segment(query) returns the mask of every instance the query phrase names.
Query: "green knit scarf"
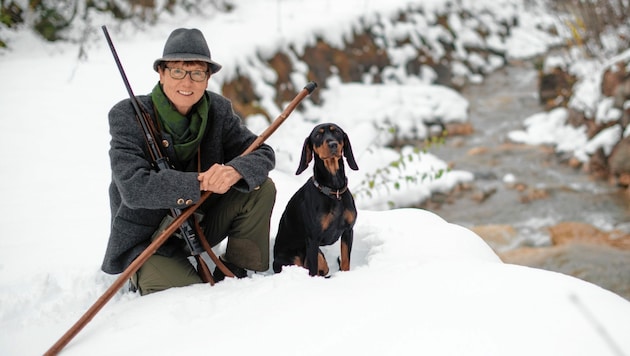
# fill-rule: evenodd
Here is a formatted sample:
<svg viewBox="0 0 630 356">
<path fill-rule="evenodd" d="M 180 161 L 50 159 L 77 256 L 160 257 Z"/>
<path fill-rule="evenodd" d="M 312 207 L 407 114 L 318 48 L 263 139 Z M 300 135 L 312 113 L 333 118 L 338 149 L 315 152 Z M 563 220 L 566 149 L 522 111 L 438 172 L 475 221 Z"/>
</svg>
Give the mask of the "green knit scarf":
<svg viewBox="0 0 630 356">
<path fill-rule="evenodd" d="M 178 112 L 164 93 L 161 85 L 159 82 L 153 89 L 151 94 L 152 100 L 156 109 L 161 123 L 165 131 L 172 136 L 174 143 L 174 148 L 178 158 L 183 163 L 188 162 L 195 154 L 205 131 L 209 109 L 209 101 L 206 93 L 193 108 L 191 112 L 187 117 Z"/>
</svg>

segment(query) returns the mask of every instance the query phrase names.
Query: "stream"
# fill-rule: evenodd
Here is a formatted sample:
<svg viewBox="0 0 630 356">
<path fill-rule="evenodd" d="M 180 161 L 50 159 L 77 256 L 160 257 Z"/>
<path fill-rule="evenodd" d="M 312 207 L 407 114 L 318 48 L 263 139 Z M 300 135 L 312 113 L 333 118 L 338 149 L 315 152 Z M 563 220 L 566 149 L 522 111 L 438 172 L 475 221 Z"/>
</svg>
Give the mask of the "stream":
<svg viewBox="0 0 630 356">
<path fill-rule="evenodd" d="M 448 221 L 467 227 L 498 224 L 512 226 L 517 232 L 516 240 L 511 242 L 511 248 L 522 246 L 544 246 L 551 242 L 546 228 L 565 221 L 577 221 L 587 223 L 606 231 L 614 229 L 630 232 L 630 208 L 617 188 L 604 181 L 595 180 L 583 171 L 569 167 L 554 152 L 552 147 L 522 145 L 508 142 L 507 136 L 510 131 L 523 129 L 523 119 L 545 110 L 538 100 L 537 73 L 531 62 L 520 62 L 511 64 L 487 76 L 482 84 L 467 86 L 461 93 L 470 101 L 469 114 L 474 131 L 471 135 L 448 137 L 444 143 L 428 150 L 452 165 L 452 169 L 474 172 L 475 178 L 471 188 L 456 194 L 455 199 L 433 202 L 428 208 Z M 520 191 L 514 188 L 515 182 L 525 189 Z M 505 182 L 503 177 L 513 177 L 512 183 Z"/>
</svg>

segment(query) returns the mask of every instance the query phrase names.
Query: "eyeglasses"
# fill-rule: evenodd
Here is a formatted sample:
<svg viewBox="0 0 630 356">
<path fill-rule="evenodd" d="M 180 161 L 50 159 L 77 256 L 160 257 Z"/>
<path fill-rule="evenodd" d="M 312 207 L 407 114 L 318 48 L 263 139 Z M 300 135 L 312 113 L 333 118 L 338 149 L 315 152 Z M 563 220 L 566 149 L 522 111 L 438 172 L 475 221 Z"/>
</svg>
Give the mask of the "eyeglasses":
<svg viewBox="0 0 630 356">
<path fill-rule="evenodd" d="M 165 67 L 165 69 L 168 69 L 171 77 L 174 79 L 183 79 L 188 73 L 192 80 L 197 82 L 201 82 L 207 79 L 209 72 L 207 71 L 195 70 L 189 71 L 179 68 L 173 68 Z"/>
</svg>

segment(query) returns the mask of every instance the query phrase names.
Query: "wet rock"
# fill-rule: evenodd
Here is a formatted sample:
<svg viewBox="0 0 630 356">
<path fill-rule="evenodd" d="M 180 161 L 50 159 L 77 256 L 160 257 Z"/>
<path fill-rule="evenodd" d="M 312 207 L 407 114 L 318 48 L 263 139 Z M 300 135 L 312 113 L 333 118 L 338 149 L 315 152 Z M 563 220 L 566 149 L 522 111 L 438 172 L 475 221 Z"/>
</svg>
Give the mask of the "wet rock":
<svg viewBox="0 0 630 356">
<path fill-rule="evenodd" d="M 630 100 L 630 73 L 627 73 L 622 83 L 620 83 L 614 91 L 614 107 L 621 109 L 625 108 L 624 107 L 624 103 L 628 100 Z"/>
<path fill-rule="evenodd" d="M 477 147 L 472 148 L 465 153 L 468 155 L 479 155 L 488 153 L 488 151 L 489 151 L 487 147 L 479 146 Z"/>
<path fill-rule="evenodd" d="M 482 203 L 486 200 L 491 196 L 497 192 L 497 188 L 495 187 L 485 187 L 474 192 L 472 196 L 472 199 L 478 203 Z"/>
<path fill-rule="evenodd" d="M 579 111 L 574 110 L 570 108 L 569 108 L 568 112 L 567 123 L 573 126 L 574 127 L 579 127 L 586 124 L 587 119 L 586 118 L 584 113 Z"/>
<path fill-rule="evenodd" d="M 630 300 L 630 252 L 601 244 L 583 243 L 568 243 L 560 245 L 542 248 L 521 248 L 499 254 L 500 258 L 506 263 L 522 265 L 561 273 L 575 277 L 597 285 Z"/>
<path fill-rule="evenodd" d="M 431 203 L 437 204 L 438 206 L 449 202 L 450 198 L 449 194 L 440 192 L 436 192 L 431 195 L 430 199 Z"/>
<path fill-rule="evenodd" d="M 481 237 L 494 251 L 503 251 L 509 248 L 516 239 L 517 235 L 516 229 L 512 225 L 496 224 L 492 224 L 490 225 L 481 225 L 472 227 L 471 230 Z"/>
<path fill-rule="evenodd" d="M 618 89 L 619 85 L 623 83 L 626 77 L 625 64 L 622 60 L 610 66 L 604 73 L 602 77 L 601 86 L 601 91 L 604 96 L 611 97 L 615 95 Z"/>
<path fill-rule="evenodd" d="M 549 198 L 549 194 L 547 190 L 543 189 L 533 188 L 525 190 L 525 194 L 521 195 L 519 199 L 521 203 L 525 204 L 537 200 L 545 199 Z"/>
<path fill-rule="evenodd" d="M 447 86 L 448 86 L 452 83 L 453 79 L 453 75 L 451 69 L 447 66 L 441 63 L 436 63 L 434 67 L 433 68 L 437 76 L 436 80 L 436 84 Z"/>
<path fill-rule="evenodd" d="M 607 231 L 603 231 L 591 225 L 580 222 L 563 222 L 549 228 L 550 236 L 551 240 L 554 245 L 562 245 L 572 243 L 584 243 L 602 245 L 607 245 L 611 247 L 627 251 L 630 251 L 630 235 L 620 230 Z"/>
<path fill-rule="evenodd" d="M 456 136 L 469 135 L 473 133 L 474 131 L 473 125 L 469 122 L 464 122 L 466 123 L 446 123 L 445 125 L 445 129 L 448 133 L 449 136 Z"/>
<path fill-rule="evenodd" d="M 570 98 L 572 93 L 572 87 L 576 80 L 575 78 L 560 68 L 555 68 L 549 73 L 541 73 L 539 80 L 539 93 L 540 103 L 547 106 L 549 108 L 560 106 L 566 104 Z"/>
<path fill-rule="evenodd" d="M 608 164 L 608 160 L 604 151 L 603 148 L 600 147 L 592 154 L 588 163 L 588 170 L 591 175 L 599 179 L 605 180 L 608 176 L 609 170 Z"/>
<path fill-rule="evenodd" d="M 626 73 L 622 82 L 615 88 L 614 93 L 614 99 L 613 106 L 619 110 L 623 110 L 623 114 L 620 122 L 621 126 L 625 129 L 630 123 L 630 105 L 625 104 L 630 101 L 630 73 Z"/>
<path fill-rule="evenodd" d="M 580 222 L 563 222 L 548 228 L 553 246 L 543 247 L 523 247 L 498 253 L 503 262 L 538 268 L 562 273 L 573 276 L 600 286 L 616 293 L 630 301 L 630 246 L 630 235 L 619 230 L 603 231 L 591 225 Z"/>
<path fill-rule="evenodd" d="M 498 179 L 497 174 L 491 171 L 475 171 L 473 173 L 475 180 L 484 180 L 493 181 Z"/>
<path fill-rule="evenodd" d="M 617 184 L 623 186 L 627 188 L 630 187 L 630 173 L 623 173 L 622 175 L 621 173 L 617 179 Z"/>
<path fill-rule="evenodd" d="M 630 137 L 626 137 L 619 142 L 614 148 L 612 152 L 609 159 L 610 173 L 617 176 L 630 173 Z"/>
<path fill-rule="evenodd" d="M 576 157 L 572 157 L 568 159 L 567 164 L 572 168 L 577 169 L 581 167 L 582 166 L 582 162 L 578 159 Z"/>
</svg>

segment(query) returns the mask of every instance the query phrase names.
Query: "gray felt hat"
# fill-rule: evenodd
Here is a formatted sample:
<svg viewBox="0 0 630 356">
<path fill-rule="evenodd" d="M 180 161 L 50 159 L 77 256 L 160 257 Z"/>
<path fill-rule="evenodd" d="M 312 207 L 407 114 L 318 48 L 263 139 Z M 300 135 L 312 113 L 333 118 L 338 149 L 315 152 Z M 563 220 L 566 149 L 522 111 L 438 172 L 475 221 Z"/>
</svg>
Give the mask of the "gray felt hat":
<svg viewBox="0 0 630 356">
<path fill-rule="evenodd" d="M 165 44 L 162 57 L 156 60 L 152 66 L 156 72 L 160 62 L 165 61 L 201 61 L 209 63 L 209 68 L 212 74 L 217 72 L 223 67 L 211 59 L 211 53 L 204 37 L 200 30 L 196 29 L 190 29 L 180 28 L 173 31 L 168 38 Z"/>
</svg>

